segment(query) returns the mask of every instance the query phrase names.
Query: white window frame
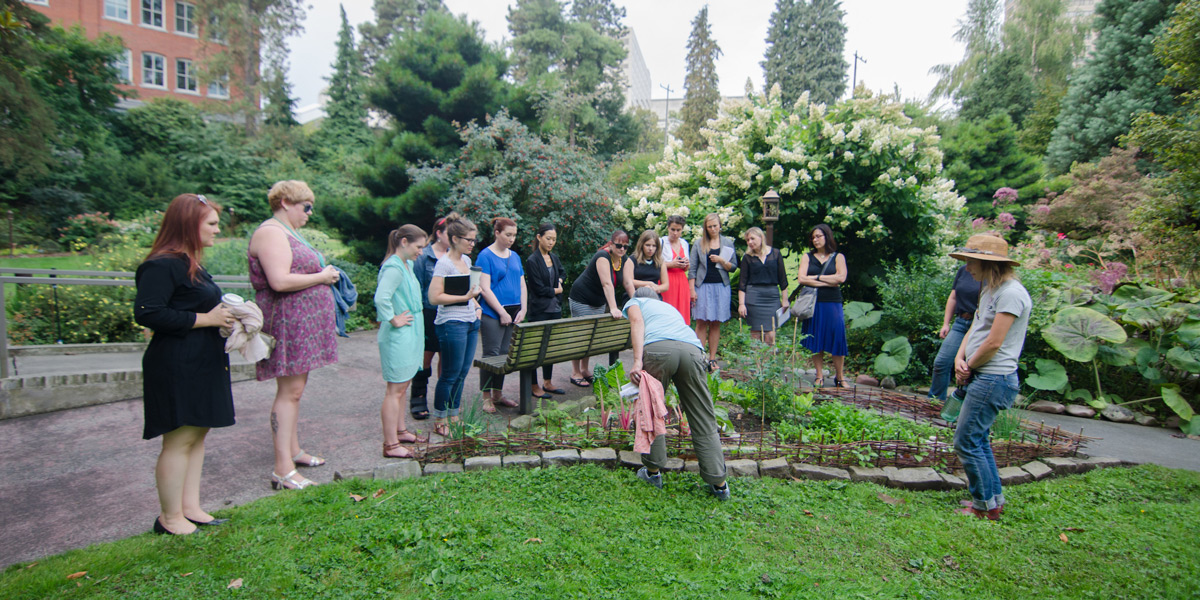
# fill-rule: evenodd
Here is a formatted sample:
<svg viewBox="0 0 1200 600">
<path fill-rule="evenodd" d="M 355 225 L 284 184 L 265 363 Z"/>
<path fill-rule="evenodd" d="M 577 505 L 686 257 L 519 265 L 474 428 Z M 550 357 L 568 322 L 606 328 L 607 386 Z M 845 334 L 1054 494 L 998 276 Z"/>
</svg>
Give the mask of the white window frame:
<svg viewBox="0 0 1200 600">
<path fill-rule="evenodd" d="M 179 93 L 199 95 L 199 86 L 194 63 L 191 59 L 181 58 L 175 58 L 175 91 Z M 184 81 L 184 86 L 179 85 L 182 77 Z M 187 82 L 191 84 L 191 88 L 186 87 Z"/>
<path fill-rule="evenodd" d="M 166 66 L 166 57 L 156 53 L 143 51 L 142 56 L 140 72 L 141 87 L 156 89 L 167 89 L 166 83 L 167 79 Z M 160 73 L 162 83 L 147 82 L 146 78 L 147 70 L 146 59 L 159 59 L 161 67 Z M 152 66 L 150 72 L 154 72 Z"/>
<path fill-rule="evenodd" d="M 120 82 L 126 85 L 134 85 L 134 81 L 132 77 L 132 51 L 129 49 L 124 49 L 120 55 L 123 57 L 123 61 L 118 61 L 113 63 L 113 67 L 117 69 Z M 124 67 L 122 71 L 122 66 Z"/>
<path fill-rule="evenodd" d="M 207 95 L 209 98 L 224 99 L 229 99 L 229 80 L 228 75 L 222 75 L 207 84 Z"/>
<path fill-rule="evenodd" d="M 174 20 L 175 26 L 174 31 L 176 34 L 194 38 L 198 37 L 198 25 L 196 21 L 196 4 L 177 0 L 174 3 Z M 186 23 L 190 24 L 191 31 L 181 30 L 179 27 L 182 14 L 187 14 Z M 185 7 L 191 11 L 181 11 Z"/>
<path fill-rule="evenodd" d="M 25 3 L 45 6 L 49 6 L 49 0 L 24 0 Z"/>
<path fill-rule="evenodd" d="M 127 23 L 131 23 L 132 14 L 130 8 L 130 0 L 104 0 L 104 19 Z M 110 8 L 119 13 L 123 5 L 125 15 L 123 18 L 117 15 L 109 15 Z"/>
<path fill-rule="evenodd" d="M 219 35 L 211 33 L 211 30 L 215 28 L 218 22 L 218 17 L 211 15 L 208 18 L 208 23 L 206 24 L 206 28 L 209 32 L 208 36 L 210 41 L 220 44 L 225 45 L 226 43 L 225 39 Z"/>
<path fill-rule="evenodd" d="M 139 9 L 139 23 L 142 27 L 166 31 L 165 0 L 140 0 Z M 151 14 L 151 22 L 155 13 L 154 8 L 156 3 L 158 8 L 157 14 L 160 20 L 160 24 L 156 24 L 146 21 L 147 14 Z"/>
</svg>

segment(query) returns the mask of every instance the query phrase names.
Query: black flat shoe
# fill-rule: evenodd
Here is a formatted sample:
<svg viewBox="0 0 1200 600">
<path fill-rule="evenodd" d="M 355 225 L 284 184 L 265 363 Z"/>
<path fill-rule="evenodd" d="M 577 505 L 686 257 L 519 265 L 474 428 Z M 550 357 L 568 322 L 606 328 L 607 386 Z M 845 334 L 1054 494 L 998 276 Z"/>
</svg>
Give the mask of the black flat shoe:
<svg viewBox="0 0 1200 600">
<path fill-rule="evenodd" d="M 227 519 L 215 518 L 211 520 L 206 522 L 202 522 L 185 517 L 189 521 L 194 524 L 198 526 L 217 526 L 225 524 L 230 521 Z"/>
<path fill-rule="evenodd" d="M 543 391 L 552 394 L 558 395 L 562 395 L 566 393 L 565 390 L 556 388 L 554 389 L 548 389 L 543 386 Z"/>
<path fill-rule="evenodd" d="M 165 535 L 179 535 L 167 529 L 161 524 L 160 520 L 156 517 L 152 531 L 156 534 Z"/>
<path fill-rule="evenodd" d="M 550 399 L 552 396 L 548 393 L 539 394 L 533 393 L 531 391 L 531 396 L 535 398 L 544 399 Z"/>
</svg>

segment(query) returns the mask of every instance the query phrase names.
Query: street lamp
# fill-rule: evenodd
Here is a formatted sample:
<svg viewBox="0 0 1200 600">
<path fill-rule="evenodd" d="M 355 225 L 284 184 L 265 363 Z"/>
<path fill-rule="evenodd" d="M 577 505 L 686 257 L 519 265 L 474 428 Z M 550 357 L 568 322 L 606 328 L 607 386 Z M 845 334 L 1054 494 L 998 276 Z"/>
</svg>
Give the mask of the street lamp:
<svg viewBox="0 0 1200 600">
<path fill-rule="evenodd" d="M 779 220 L 779 213 L 780 197 L 774 189 L 770 189 L 761 197 L 762 209 L 762 220 L 765 226 L 766 245 L 773 246 L 773 224 Z"/>
</svg>

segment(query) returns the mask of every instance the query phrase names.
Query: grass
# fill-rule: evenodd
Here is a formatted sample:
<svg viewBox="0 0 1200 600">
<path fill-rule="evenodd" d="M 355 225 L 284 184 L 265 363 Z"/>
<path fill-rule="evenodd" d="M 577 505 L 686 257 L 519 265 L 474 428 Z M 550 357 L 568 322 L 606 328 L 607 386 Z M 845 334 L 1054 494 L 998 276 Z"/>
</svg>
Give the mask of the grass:
<svg viewBox="0 0 1200 600">
<path fill-rule="evenodd" d="M 0 257 L 0 267 L 13 268 L 76 270 L 94 270 L 87 264 L 93 260 L 91 256 L 84 254 L 65 254 L 53 256 Z M 4 292 L 6 302 L 11 300 L 16 291 L 17 284 L 4 284 Z"/>
<path fill-rule="evenodd" d="M 767 480 L 735 480 L 733 502 L 719 503 L 702 491 L 694 474 L 669 474 L 661 492 L 637 481 L 632 472 L 588 467 L 531 471 L 505 470 L 402 481 L 349 481 L 276 496 L 219 513 L 233 519 L 232 525 L 182 538 L 144 535 L 11 567 L 0 577 L 0 596 L 7 598 L 201 598 L 235 596 L 253 598 L 966 598 L 1179 598 L 1199 595 L 1200 474 L 1150 466 L 1110 470 L 1013 487 L 1004 521 L 998 524 L 950 514 L 964 493 L 894 491 L 869 484 Z M 226 588 L 240 578 L 241 589 Z M 350 493 L 366 497 L 356 504 Z"/>
</svg>

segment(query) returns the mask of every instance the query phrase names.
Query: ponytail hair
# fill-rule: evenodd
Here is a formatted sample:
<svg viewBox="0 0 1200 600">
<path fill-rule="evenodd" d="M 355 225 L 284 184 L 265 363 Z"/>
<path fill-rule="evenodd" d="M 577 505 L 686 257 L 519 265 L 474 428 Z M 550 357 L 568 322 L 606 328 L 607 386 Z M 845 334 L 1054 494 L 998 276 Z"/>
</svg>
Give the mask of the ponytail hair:
<svg viewBox="0 0 1200 600">
<path fill-rule="evenodd" d="M 548 232 L 557 230 L 554 224 L 549 222 L 544 222 L 537 228 L 533 244 L 533 248 L 535 252 L 540 251 L 540 243 L 537 239 L 543 236 Z"/>
<path fill-rule="evenodd" d="M 427 233 L 416 225 L 406 224 L 390 232 L 388 236 L 388 245 L 384 260 L 396 254 L 401 245 L 402 240 L 410 243 L 414 243 L 421 239 L 428 239 Z"/>
<path fill-rule="evenodd" d="M 765 235 L 762 229 L 755 226 L 746 230 L 743 235 L 743 239 L 748 240 L 750 236 L 757 236 L 761 241 L 758 253 L 753 255 L 758 256 L 761 260 L 765 260 L 766 256 L 766 242 Z M 747 253 L 751 253 L 748 249 Z"/>
<path fill-rule="evenodd" d="M 506 217 L 497 217 L 492 220 L 493 232 L 498 233 L 503 232 L 506 228 L 510 227 L 514 228 L 518 226 L 514 220 Z"/>
<path fill-rule="evenodd" d="M 447 235 L 451 237 L 464 237 L 477 229 L 476 225 L 455 211 L 445 217 L 445 223 Z"/>
</svg>

